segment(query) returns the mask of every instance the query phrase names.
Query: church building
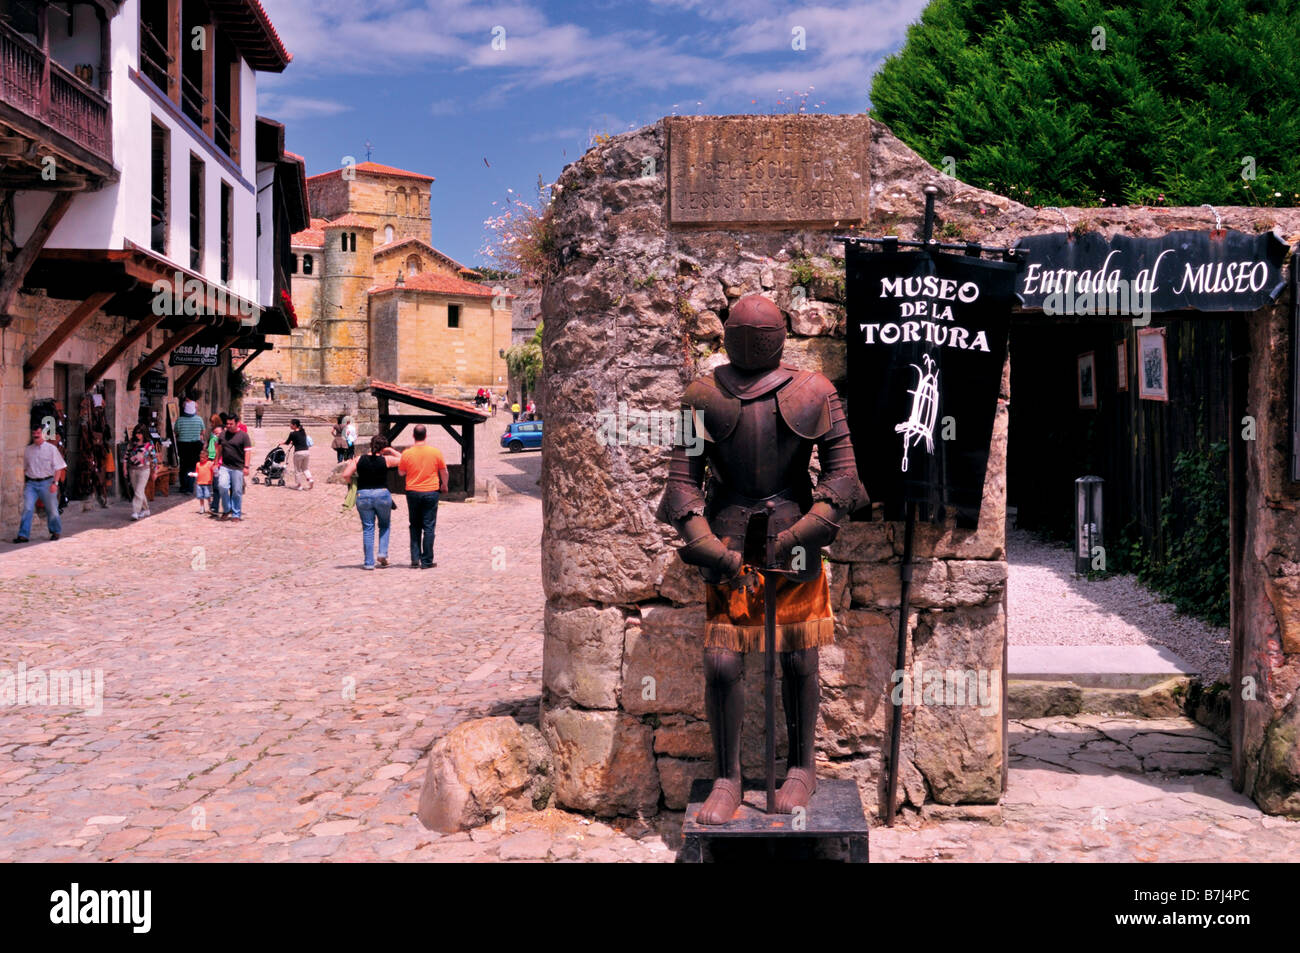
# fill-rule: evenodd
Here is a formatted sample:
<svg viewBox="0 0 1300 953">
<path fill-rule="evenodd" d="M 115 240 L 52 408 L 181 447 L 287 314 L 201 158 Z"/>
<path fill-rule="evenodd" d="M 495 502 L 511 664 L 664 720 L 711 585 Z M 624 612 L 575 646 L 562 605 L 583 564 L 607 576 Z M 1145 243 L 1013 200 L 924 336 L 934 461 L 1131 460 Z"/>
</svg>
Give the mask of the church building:
<svg viewBox="0 0 1300 953">
<path fill-rule="evenodd" d="M 366 376 L 417 388 L 504 388 L 507 372 L 502 352 L 511 344 L 511 296 L 508 290 L 479 284 L 480 275 L 431 245 L 430 187 L 433 177 L 367 161 L 307 178 L 312 217 L 308 228 L 292 236 L 293 303 L 297 324 L 290 341 L 258 357 L 249 370 L 255 378 L 269 377 L 290 385 L 353 385 Z"/>
</svg>

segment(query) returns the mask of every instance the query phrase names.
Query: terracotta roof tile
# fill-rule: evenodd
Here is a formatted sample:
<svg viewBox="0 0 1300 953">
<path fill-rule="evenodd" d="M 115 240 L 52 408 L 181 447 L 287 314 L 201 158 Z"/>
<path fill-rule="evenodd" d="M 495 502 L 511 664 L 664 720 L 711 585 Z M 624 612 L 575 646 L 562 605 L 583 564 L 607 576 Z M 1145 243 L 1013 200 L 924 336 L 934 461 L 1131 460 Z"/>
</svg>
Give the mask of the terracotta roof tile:
<svg viewBox="0 0 1300 953">
<path fill-rule="evenodd" d="M 354 167 L 356 171 L 370 174 L 410 178 L 428 182 L 436 181 L 434 177 L 372 162 L 367 161 L 359 163 Z M 309 181 L 341 174 L 342 169 L 336 169 L 308 177 Z"/>
<path fill-rule="evenodd" d="M 328 221 L 322 218 L 311 218 L 308 229 L 295 233 L 291 237 L 291 244 L 297 246 L 307 246 L 320 247 L 324 245 L 325 236 L 323 229 Z"/>
<path fill-rule="evenodd" d="M 399 286 L 392 282 L 374 286 L 369 289 L 369 293 L 373 295 L 399 290 L 428 292 L 467 297 L 494 297 L 493 290 L 483 285 L 460 278 L 434 272 L 425 272 L 406 277 L 404 285 Z"/>
<path fill-rule="evenodd" d="M 376 226 L 366 221 L 356 214 L 348 213 L 325 224 L 325 228 L 343 227 L 354 228 L 364 228 L 373 230 Z"/>
</svg>

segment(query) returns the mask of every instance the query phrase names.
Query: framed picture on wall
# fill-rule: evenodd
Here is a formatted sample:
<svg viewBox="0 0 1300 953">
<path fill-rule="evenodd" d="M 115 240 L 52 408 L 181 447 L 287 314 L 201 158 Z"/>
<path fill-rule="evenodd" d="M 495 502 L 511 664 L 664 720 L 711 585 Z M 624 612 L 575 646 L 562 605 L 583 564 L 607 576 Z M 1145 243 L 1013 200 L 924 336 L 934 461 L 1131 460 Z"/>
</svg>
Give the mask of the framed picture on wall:
<svg viewBox="0 0 1300 953">
<path fill-rule="evenodd" d="M 1123 392 L 1129 390 L 1128 381 L 1128 356 L 1127 339 L 1120 341 L 1117 345 L 1117 361 L 1118 383 L 1117 390 Z"/>
<path fill-rule="evenodd" d="M 1077 363 L 1078 405 L 1079 409 L 1097 409 L 1095 352 L 1087 352 L 1078 356 Z"/>
<path fill-rule="evenodd" d="M 1139 354 L 1138 359 L 1139 395 L 1140 399 L 1168 401 L 1168 373 L 1165 328 L 1145 328 L 1138 331 Z"/>
</svg>

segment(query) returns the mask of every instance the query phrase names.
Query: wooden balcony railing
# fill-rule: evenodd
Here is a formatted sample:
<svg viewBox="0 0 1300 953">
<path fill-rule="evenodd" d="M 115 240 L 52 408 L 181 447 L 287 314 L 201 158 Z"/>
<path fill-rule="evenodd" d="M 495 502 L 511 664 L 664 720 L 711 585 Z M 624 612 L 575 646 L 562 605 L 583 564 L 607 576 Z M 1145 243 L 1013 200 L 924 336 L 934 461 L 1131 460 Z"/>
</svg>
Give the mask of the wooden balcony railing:
<svg viewBox="0 0 1300 953">
<path fill-rule="evenodd" d="M 71 73 L 52 61 L 48 61 L 41 49 L 5 24 L 0 23 L 0 100 L 42 122 L 111 165 L 112 161 L 110 105 L 105 98 Z"/>
</svg>

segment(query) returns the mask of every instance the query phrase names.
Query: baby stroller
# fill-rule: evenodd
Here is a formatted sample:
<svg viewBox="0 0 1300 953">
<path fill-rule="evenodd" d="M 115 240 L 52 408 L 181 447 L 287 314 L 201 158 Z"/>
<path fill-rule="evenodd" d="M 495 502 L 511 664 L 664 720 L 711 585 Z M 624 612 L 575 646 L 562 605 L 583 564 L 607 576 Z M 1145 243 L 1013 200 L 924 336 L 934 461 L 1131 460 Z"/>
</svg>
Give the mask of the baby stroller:
<svg viewBox="0 0 1300 953">
<path fill-rule="evenodd" d="M 262 482 L 268 486 L 274 483 L 279 486 L 285 486 L 284 473 L 286 469 L 287 454 L 283 447 L 277 446 L 268 453 L 263 463 L 258 468 L 256 473 L 262 475 Z M 256 485 L 259 481 L 259 477 L 255 474 L 251 480 Z"/>
</svg>

